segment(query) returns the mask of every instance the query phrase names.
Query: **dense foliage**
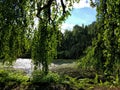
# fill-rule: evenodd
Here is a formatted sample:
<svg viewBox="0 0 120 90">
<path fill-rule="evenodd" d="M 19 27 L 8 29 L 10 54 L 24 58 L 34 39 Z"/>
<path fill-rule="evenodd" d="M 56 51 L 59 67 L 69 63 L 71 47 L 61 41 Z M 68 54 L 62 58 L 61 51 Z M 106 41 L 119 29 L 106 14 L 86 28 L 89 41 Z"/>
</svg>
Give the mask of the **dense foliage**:
<svg viewBox="0 0 120 90">
<path fill-rule="evenodd" d="M 87 55 L 86 56 L 82 58 L 82 62 L 87 66 L 89 65 L 95 68 L 97 69 L 95 70 L 101 71 L 106 75 L 112 75 L 119 74 L 119 69 L 120 56 L 119 58 L 120 50 L 120 41 L 119 43 L 120 37 L 120 19 L 120 14 L 119 16 L 120 11 L 119 7 L 120 5 L 119 0 L 115 1 L 107 0 L 100 0 L 99 4 L 98 2 L 97 5 L 97 13 L 98 11 L 97 18 L 97 22 L 98 34 L 95 40 L 93 41 L 92 48 L 87 51 Z"/>
<path fill-rule="evenodd" d="M 50 0 L 42 1 L 41 0 L 37 2 L 36 1 L 37 9 L 38 10 L 36 14 L 39 19 L 38 29 L 35 31 L 32 44 L 32 60 L 33 60 L 35 65 L 35 69 L 40 69 L 38 68 L 42 67 L 42 71 L 44 71 L 47 75 L 48 71 L 48 66 L 52 60 L 53 60 L 56 55 L 57 48 L 57 44 L 59 41 L 58 42 L 58 38 L 59 40 L 58 31 L 59 33 L 58 28 L 65 19 L 69 14 L 70 8 L 71 8 L 70 4 L 74 2 L 70 1 L 71 2 L 67 3 L 68 2 L 67 0 L 65 4 L 63 1 L 64 0 L 62 0 L 59 2 L 55 0 L 54 2 L 54 0 Z M 68 10 L 65 8 L 69 8 Z M 61 9 L 62 7 L 62 11 Z"/>
<path fill-rule="evenodd" d="M 14 89 L 18 87 L 18 85 L 21 89 L 26 87 L 22 87 L 25 85 L 28 85 L 28 82 L 27 82 L 29 79 L 29 77 L 24 74 L 25 73 L 21 71 L 17 71 L 11 68 L 12 69 L 8 68 L 10 69 L 0 69 L 0 88 L 1 90 L 8 89 Z"/>
<path fill-rule="evenodd" d="M 21 52 L 24 52 L 26 44 L 26 39 L 27 41 L 26 35 L 28 28 L 27 30 L 28 25 L 27 21 L 28 17 L 28 13 L 26 13 L 28 8 L 27 1 L 11 0 L 12 1 L 6 0 L 0 0 L 0 61 L 5 62 L 5 61 L 9 61 L 10 64 L 13 60 L 17 60 L 15 59 L 23 53 Z"/>
<path fill-rule="evenodd" d="M 64 2 L 63 0 L 57 1 L 59 0 L 25 0 L 27 1 L 21 0 L 22 1 L 16 0 L 11 0 L 13 1 L 5 0 L 0 0 L 0 61 L 6 62 L 7 60 L 10 64 L 11 63 L 24 53 L 31 44 L 32 46 L 32 58 L 36 66 L 39 67 L 41 63 L 43 67 L 43 71 L 49 72 L 48 71 L 48 64 L 56 54 L 57 40 L 56 32 L 57 32 L 59 26 L 61 25 L 62 21 L 64 21 L 69 14 L 69 12 L 72 8 L 72 4 L 75 2 L 79 2 L 79 0 L 67 0 Z M 38 27 L 36 26 L 35 28 L 35 18 L 39 19 L 38 20 Z M 32 38 L 34 40 L 31 42 Z M 54 43 L 51 42 L 54 41 Z M 28 45 L 25 44 L 28 43 Z M 36 31 L 35 29 L 36 27 Z"/>
<path fill-rule="evenodd" d="M 119 85 L 120 81 L 120 72 L 119 74 L 120 68 L 120 27 L 120 0 L 95 0 L 98 2 L 94 3 L 90 0 L 92 6 L 96 6 L 97 12 L 97 21 L 88 26 L 82 26 L 75 25 L 72 31 L 66 31 L 63 35 L 59 30 L 62 23 L 67 17 L 71 13 L 69 13 L 72 8 L 73 3 L 81 1 L 79 0 L 59 0 L 61 1 L 55 0 L 0 0 L 0 62 L 11 64 L 15 60 L 29 49 L 31 52 L 32 59 L 36 69 L 38 69 L 38 72 L 35 70 L 29 79 L 24 73 L 22 74 L 13 69 L 11 70 L 0 68 L 0 89 L 10 89 L 22 88 L 18 85 L 25 85 L 26 89 L 37 89 L 41 88 L 42 84 L 50 85 L 52 83 L 59 83 L 64 87 L 71 90 L 71 86 L 73 90 L 80 89 L 88 89 L 84 87 L 91 89 L 97 85 Z M 57 54 L 58 49 L 58 58 L 65 58 L 69 59 L 74 58 L 81 58 L 79 62 L 80 66 L 79 69 L 77 68 L 67 68 L 63 67 L 61 72 L 64 70 L 68 71 L 72 71 L 74 69 L 73 72 L 68 72 L 71 74 L 78 74 L 78 70 L 80 74 L 74 78 L 63 74 L 57 75 L 59 74 L 49 72 L 48 66 Z M 58 43 L 60 46 L 57 47 Z M 38 22 L 38 25 L 35 23 Z M 60 45 L 60 41 L 61 39 L 61 43 Z M 59 37 L 62 36 L 62 38 Z M 56 87 L 53 88 L 56 89 Z"/>
<path fill-rule="evenodd" d="M 67 59 L 77 59 L 85 54 L 84 53 L 84 52 L 87 47 L 92 45 L 92 41 L 96 36 L 98 32 L 97 33 L 97 29 L 96 22 L 93 22 L 93 23 L 89 25 L 84 27 L 84 26 L 85 25 L 81 26 L 76 25 L 74 26 L 72 31 L 68 30 L 66 30 L 63 34 L 61 33 L 62 34 L 62 38 L 61 43 L 58 47 L 58 57 L 56 58 Z"/>
</svg>

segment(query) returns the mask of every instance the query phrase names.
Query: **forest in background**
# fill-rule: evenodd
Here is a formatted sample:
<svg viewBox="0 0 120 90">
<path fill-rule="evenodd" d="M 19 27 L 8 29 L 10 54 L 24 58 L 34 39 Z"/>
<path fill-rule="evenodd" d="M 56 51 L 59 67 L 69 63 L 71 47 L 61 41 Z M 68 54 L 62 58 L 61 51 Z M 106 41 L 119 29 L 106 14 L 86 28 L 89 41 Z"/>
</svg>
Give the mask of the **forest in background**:
<svg viewBox="0 0 120 90">
<path fill-rule="evenodd" d="M 58 44 L 57 53 L 57 58 L 60 59 L 78 59 L 84 55 L 84 50 L 85 52 L 86 48 L 90 47 L 92 44 L 92 40 L 96 37 L 98 32 L 96 24 L 96 22 L 93 22 L 93 23 L 87 26 L 81 25 L 83 26 L 75 25 L 72 30 L 65 30 L 65 32 L 63 33 L 60 32 L 61 36 L 61 40 L 59 46 Z"/>
<path fill-rule="evenodd" d="M 97 12 L 97 21 L 92 23 L 91 25 L 85 26 L 81 26 L 75 25 L 72 31 L 66 30 L 64 34 L 59 31 L 61 25 L 64 20 L 69 16 L 71 11 L 73 7 L 72 8 L 73 3 L 81 1 L 79 0 L 69 0 L 57 2 L 57 0 L 17 0 L 0 0 L 0 58 L 1 66 L 3 65 L 0 70 L 0 89 L 6 90 L 9 89 L 19 89 L 19 90 L 23 89 L 30 90 L 28 89 L 35 90 L 39 89 L 50 90 L 56 90 L 56 88 L 62 90 L 81 90 L 91 89 L 95 90 L 99 89 L 104 90 L 109 89 L 113 90 L 115 89 L 120 90 L 120 79 L 119 81 L 120 75 L 120 8 L 119 10 L 120 4 L 120 0 L 112 1 L 114 0 L 95 0 L 95 2 L 91 1 L 91 6 L 96 8 Z M 28 52 L 29 52 L 33 62 L 34 66 L 34 70 L 30 77 L 26 76 L 24 72 L 23 73 L 10 67 L 15 60 L 19 57 Z M 74 67 L 66 68 L 65 67 L 60 70 L 56 71 L 50 71 L 49 68 L 50 63 L 56 58 L 61 59 L 78 59 Z M 34 19 L 36 16 L 38 19 L 38 27 L 33 27 L 35 26 Z M 4 69 L 4 65 L 9 67 Z M 42 69 L 39 68 L 42 66 Z"/>
</svg>

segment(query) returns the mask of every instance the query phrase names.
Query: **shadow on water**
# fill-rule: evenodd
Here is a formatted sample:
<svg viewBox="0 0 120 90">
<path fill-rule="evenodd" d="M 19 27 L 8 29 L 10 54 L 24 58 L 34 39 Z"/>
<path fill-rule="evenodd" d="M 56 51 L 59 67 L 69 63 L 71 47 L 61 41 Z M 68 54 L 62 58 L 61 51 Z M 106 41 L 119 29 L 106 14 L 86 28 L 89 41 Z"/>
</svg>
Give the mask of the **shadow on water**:
<svg viewBox="0 0 120 90">
<path fill-rule="evenodd" d="M 57 59 L 52 62 L 53 63 L 57 65 L 67 64 L 71 64 L 76 61 L 72 59 Z"/>
</svg>

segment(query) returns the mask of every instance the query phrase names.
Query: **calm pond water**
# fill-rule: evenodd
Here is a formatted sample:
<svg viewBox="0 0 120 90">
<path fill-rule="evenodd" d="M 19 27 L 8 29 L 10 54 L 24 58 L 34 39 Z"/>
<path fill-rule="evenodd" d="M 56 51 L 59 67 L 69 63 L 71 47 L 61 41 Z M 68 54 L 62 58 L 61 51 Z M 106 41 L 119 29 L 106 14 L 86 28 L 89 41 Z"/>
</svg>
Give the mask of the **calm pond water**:
<svg viewBox="0 0 120 90">
<path fill-rule="evenodd" d="M 18 69 L 24 70 L 28 75 L 32 75 L 31 74 L 34 69 L 34 66 L 32 62 L 32 59 L 30 59 L 18 58 L 14 64 L 13 63 L 13 68 Z M 59 66 L 53 63 L 52 62 L 50 66 L 49 64 L 49 69 L 56 68 L 54 67 Z"/>
<path fill-rule="evenodd" d="M 34 66 L 31 59 L 28 59 L 18 58 L 14 64 L 13 63 L 13 68 L 18 69 L 24 70 L 27 74 L 31 74 L 31 73 L 33 70 Z"/>
</svg>

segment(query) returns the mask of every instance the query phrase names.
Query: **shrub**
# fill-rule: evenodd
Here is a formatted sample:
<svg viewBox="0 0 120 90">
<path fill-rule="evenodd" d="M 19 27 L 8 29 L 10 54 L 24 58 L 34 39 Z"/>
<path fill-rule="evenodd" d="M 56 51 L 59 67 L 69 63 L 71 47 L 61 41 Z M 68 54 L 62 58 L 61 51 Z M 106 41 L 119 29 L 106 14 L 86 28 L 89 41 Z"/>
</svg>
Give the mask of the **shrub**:
<svg viewBox="0 0 120 90">
<path fill-rule="evenodd" d="M 60 80 L 60 76 L 56 73 L 49 72 L 47 75 L 43 72 L 38 70 L 37 70 L 33 72 L 32 75 L 32 82 L 35 83 L 39 83 L 37 82 L 44 83 L 58 83 Z"/>
<path fill-rule="evenodd" d="M 0 70 L 0 83 L 4 83 L 5 85 L 10 83 L 7 82 L 14 82 L 18 84 L 28 81 L 29 78 L 22 73 L 23 72 L 12 70 L 7 70 L 4 69 Z"/>
</svg>

